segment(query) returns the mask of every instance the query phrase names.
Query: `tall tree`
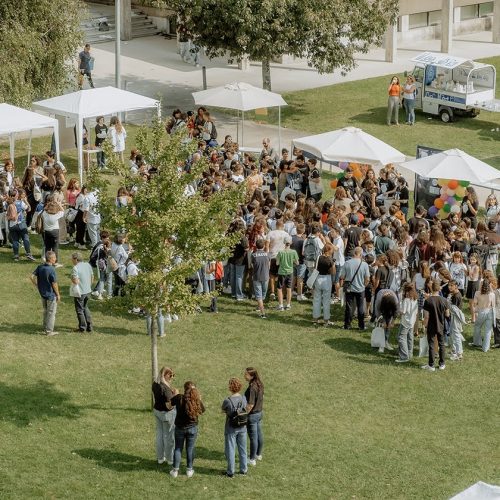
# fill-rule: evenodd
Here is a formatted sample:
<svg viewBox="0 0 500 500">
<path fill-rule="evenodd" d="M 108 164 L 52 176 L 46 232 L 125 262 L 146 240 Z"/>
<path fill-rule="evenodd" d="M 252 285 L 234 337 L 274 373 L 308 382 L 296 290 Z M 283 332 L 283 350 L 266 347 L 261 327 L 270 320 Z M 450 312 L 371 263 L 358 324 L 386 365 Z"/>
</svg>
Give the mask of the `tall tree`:
<svg viewBox="0 0 500 500">
<path fill-rule="evenodd" d="M 152 127 L 143 127 L 138 135 L 137 145 L 146 162 L 158 171 L 146 182 L 130 175 L 130 168 L 117 160 L 108 143 L 107 148 L 108 167 L 121 177 L 122 186 L 135 186 L 134 203 L 126 208 L 116 208 L 114 196 L 109 192 L 110 186 L 109 178 L 103 176 L 96 170 L 91 171 L 89 181 L 92 187 L 99 190 L 100 208 L 107 227 L 116 231 L 125 232 L 140 270 L 139 275 L 131 280 L 127 299 L 133 304 L 142 306 L 152 317 L 151 354 L 153 379 L 158 372 L 156 318 L 160 309 L 177 313 L 193 313 L 198 307 L 200 296 L 192 294 L 192 287 L 185 281 L 198 272 L 207 260 L 222 260 L 241 235 L 226 233 L 239 202 L 243 201 L 243 187 L 221 190 L 204 199 L 199 192 L 188 195 L 189 188 L 199 180 L 202 171 L 209 167 L 205 159 L 192 163 L 189 174 L 182 169 L 195 146 L 186 145 L 181 135 L 167 136 L 161 122 L 157 121 Z"/>
<path fill-rule="evenodd" d="M 380 45 L 388 25 L 395 22 L 398 10 L 398 0 L 174 0 L 168 3 L 177 9 L 180 22 L 185 25 L 197 44 L 204 47 L 209 57 L 229 55 L 230 59 L 238 61 L 248 55 L 250 59 L 262 61 L 263 88 L 271 89 L 270 62 L 285 54 L 307 59 L 310 65 L 322 73 L 331 72 L 339 68 L 344 73 L 355 67 L 354 56 L 356 52 L 366 53 L 372 45 Z"/>
<path fill-rule="evenodd" d="M 7 102 L 22 106 L 29 106 L 33 100 L 50 97 L 62 93 L 70 84 L 75 82 L 75 66 L 73 62 L 75 53 L 82 40 L 80 22 L 85 6 L 80 0 L 16 0 L 16 1 L 0 1 L 0 102 Z"/>
</svg>

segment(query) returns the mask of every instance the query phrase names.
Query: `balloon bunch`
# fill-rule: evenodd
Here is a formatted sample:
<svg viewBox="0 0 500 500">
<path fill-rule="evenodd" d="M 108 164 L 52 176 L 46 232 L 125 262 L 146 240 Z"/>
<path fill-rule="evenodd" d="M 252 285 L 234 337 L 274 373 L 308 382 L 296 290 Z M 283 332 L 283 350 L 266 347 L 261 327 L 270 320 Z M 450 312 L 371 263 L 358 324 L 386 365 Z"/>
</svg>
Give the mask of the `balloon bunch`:
<svg viewBox="0 0 500 500">
<path fill-rule="evenodd" d="M 354 178 L 359 181 L 361 179 L 362 179 L 366 172 L 363 172 L 363 166 L 357 163 L 339 162 L 338 167 L 344 171 L 334 174 L 334 179 L 331 180 L 330 185 L 331 188 L 334 189 L 336 188 L 340 179 L 344 178 L 345 174 L 345 170 L 349 167 L 352 169 Z"/>
<path fill-rule="evenodd" d="M 463 181 L 442 179 L 438 179 L 437 183 L 440 188 L 440 196 L 435 199 L 433 205 L 428 210 L 428 215 L 434 218 L 437 214 L 440 219 L 444 219 L 448 217 L 450 213 L 460 213 L 460 203 L 465 195 L 466 187 L 470 184 L 469 181 Z"/>
</svg>

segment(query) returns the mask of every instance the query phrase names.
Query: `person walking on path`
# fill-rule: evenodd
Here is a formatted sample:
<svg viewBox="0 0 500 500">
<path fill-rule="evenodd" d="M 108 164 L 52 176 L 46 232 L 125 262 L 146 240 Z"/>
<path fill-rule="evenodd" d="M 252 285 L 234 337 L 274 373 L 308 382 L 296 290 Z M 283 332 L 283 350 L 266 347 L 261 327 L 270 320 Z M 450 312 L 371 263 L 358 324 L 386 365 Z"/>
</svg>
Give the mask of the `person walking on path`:
<svg viewBox="0 0 500 500">
<path fill-rule="evenodd" d="M 230 378 L 228 388 L 232 395 L 224 399 L 222 406 L 222 412 L 226 414 L 225 429 L 225 454 L 227 461 L 227 468 L 223 475 L 229 478 L 233 478 L 235 471 L 235 454 L 237 445 L 239 458 L 239 472 L 242 476 L 247 474 L 247 453 L 246 448 L 247 426 L 243 425 L 236 427 L 233 422 L 233 416 L 238 412 L 245 410 L 248 404 L 246 398 L 239 393 L 242 387 L 241 381 L 237 378 Z"/>
<path fill-rule="evenodd" d="M 422 366 L 422 368 L 431 372 L 435 371 L 434 363 L 435 351 L 434 343 L 436 336 L 438 341 L 439 351 L 439 370 L 445 370 L 445 364 L 444 324 L 445 318 L 450 316 L 449 306 L 447 300 L 439 294 L 441 290 L 441 286 L 439 281 L 433 280 L 430 286 L 431 294 L 424 302 L 424 326 L 427 330 L 428 350 L 429 360 L 427 365 Z"/>
<path fill-rule="evenodd" d="M 75 309 L 79 325 L 78 326 L 78 332 L 82 333 L 86 331 L 90 333 L 93 329 L 92 320 L 88 304 L 89 298 L 92 290 L 93 272 L 91 265 L 87 262 L 83 262 L 83 258 L 81 252 L 76 252 L 72 254 L 73 267 L 71 277 L 72 285 L 78 285 L 80 294 L 80 297 L 74 297 Z"/>
<path fill-rule="evenodd" d="M 59 334 L 54 329 L 57 307 L 57 303 L 60 302 L 60 294 L 57 282 L 56 271 L 55 272 L 56 254 L 52 251 L 48 251 L 45 256 L 46 262 L 37 267 L 31 276 L 31 281 L 37 288 L 42 300 L 44 314 L 43 317 L 43 334 L 50 336 Z"/>
<path fill-rule="evenodd" d="M 394 123 L 395 125 L 399 125 L 399 112 L 401 88 L 398 76 L 393 76 L 389 85 L 388 90 L 388 100 L 387 121 L 387 125 L 389 126 Z"/>
<path fill-rule="evenodd" d="M 365 330 L 365 302 L 364 298 L 365 288 L 369 283 L 370 275 L 368 264 L 362 260 L 362 253 L 363 251 L 361 247 L 355 247 L 353 258 L 346 261 L 341 271 L 340 280 L 345 292 L 345 299 L 346 303 L 344 321 L 344 329 L 350 329 L 355 307 L 357 307 L 358 323 L 359 330 Z"/>
<path fill-rule="evenodd" d="M 84 76 L 86 76 L 89 82 L 91 88 L 94 88 L 94 84 L 93 82 L 91 73 L 93 69 L 94 59 L 90 53 L 91 48 L 89 43 L 84 45 L 84 50 L 79 53 L 79 69 L 78 82 L 79 90 L 83 90 L 83 84 Z"/>
<path fill-rule="evenodd" d="M 188 478 L 192 477 L 194 473 L 193 465 L 195 453 L 195 446 L 198 430 L 198 418 L 205 410 L 200 393 L 193 382 L 187 380 L 184 384 L 184 395 L 180 395 L 176 389 L 173 390 L 174 395 L 171 400 L 167 405 L 168 410 L 175 406 L 177 412 L 175 420 L 175 439 L 174 462 L 172 470 L 170 472 L 171 477 L 176 478 L 180 467 L 182 451 L 185 443 L 186 447 L 187 469 L 186 474 Z"/>
<path fill-rule="evenodd" d="M 167 405 L 173 397 L 176 390 L 171 385 L 174 374 L 173 369 L 166 367 L 162 367 L 157 377 L 152 385 L 152 389 L 154 400 L 153 412 L 156 420 L 156 451 L 158 464 L 162 465 L 165 461 L 169 465 L 173 465 L 175 438 L 175 420 L 177 412 L 175 407 L 168 409 Z"/>
</svg>

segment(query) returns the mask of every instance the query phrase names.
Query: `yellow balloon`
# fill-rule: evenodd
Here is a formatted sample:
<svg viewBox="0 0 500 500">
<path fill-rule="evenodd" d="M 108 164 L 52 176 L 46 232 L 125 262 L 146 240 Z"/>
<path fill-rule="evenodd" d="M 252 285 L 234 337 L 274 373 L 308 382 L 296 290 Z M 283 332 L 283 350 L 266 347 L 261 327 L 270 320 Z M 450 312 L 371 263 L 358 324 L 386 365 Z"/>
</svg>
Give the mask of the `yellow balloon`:
<svg viewBox="0 0 500 500">
<path fill-rule="evenodd" d="M 439 219 L 446 219 L 448 217 L 449 213 L 446 212 L 442 209 L 440 209 L 438 213 Z"/>
<path fill-rule="evenodd" d="M 446 186 L 447 186 L 447 185 L 449 181 L 450 180 L 444 179 L 438 179 L 438 183 L 441 187 Z"/>
<path fill-rule="evenodd" d="M 455 190 L 455 194 L 461 197 L 465 196 L 465 187 L 461 186 L 460 186 Z"/>
</svg>

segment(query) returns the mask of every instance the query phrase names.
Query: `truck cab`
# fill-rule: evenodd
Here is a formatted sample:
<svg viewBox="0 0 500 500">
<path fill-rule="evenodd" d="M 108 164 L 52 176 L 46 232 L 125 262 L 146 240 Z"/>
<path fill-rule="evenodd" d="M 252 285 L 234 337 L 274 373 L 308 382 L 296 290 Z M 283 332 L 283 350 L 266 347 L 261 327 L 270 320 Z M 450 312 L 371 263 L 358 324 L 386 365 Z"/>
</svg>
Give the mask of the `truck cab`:
<svg viewBox="0 0 500 500">
<path fill-rule="evenodd" d="M 425 52 L 411 60 L 416 63 L 412 73 L 415 79 L 416 91 L 415 109 L 421 109 L 426 113 L 439 116 L 443 122 L 452 122 L 456 116 L 476 117 L 482 108 L 492 111 L 500 111 L 500 101 L 495 101 L 496 70 L 494 66 L 443 54 Z"/>
</svg>

